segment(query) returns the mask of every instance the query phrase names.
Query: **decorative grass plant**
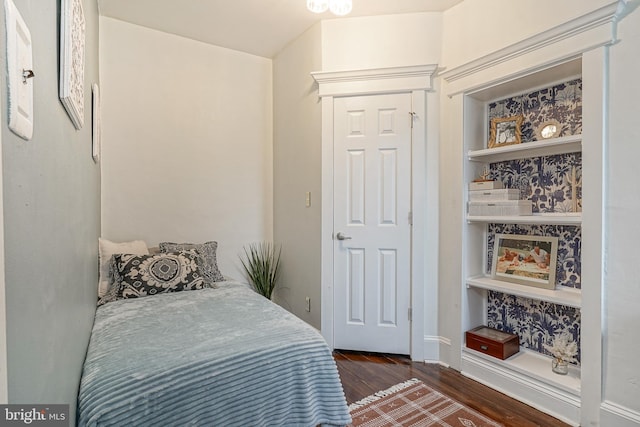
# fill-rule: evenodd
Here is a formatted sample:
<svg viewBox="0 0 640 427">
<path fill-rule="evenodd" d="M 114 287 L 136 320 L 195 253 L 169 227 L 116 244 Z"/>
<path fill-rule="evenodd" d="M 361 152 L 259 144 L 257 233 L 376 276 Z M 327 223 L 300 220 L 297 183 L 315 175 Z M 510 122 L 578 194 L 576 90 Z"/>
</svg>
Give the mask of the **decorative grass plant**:
<svg viewBox="0 0 640 427">
<path fill-rule="evenodd" d="M 267 298 L 270 300 L 278 278 L 281 248 L 278 248 L 273 244 L 269 242 L 252 243 L 247 247 L 243 247 L 244 255 L 240 259 L 247 276 L 255 291 Z"/>
</svg>

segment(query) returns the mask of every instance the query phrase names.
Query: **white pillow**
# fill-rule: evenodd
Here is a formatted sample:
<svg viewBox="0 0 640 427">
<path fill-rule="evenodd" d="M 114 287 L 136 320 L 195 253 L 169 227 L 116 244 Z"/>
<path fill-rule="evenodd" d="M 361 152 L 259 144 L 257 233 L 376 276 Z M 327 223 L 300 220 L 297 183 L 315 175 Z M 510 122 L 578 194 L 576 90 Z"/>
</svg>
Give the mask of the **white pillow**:
<svg viewBox="0 0 640 427">
<path fill-rule="evenodd" d="M 115 254 L 124 254 L 145 255 L 149 254 L 147 246 L 144 241 L 138 240 L 129 242 L 115 243 L 105 239 L 99 238 L 99 273 L 98 296 L 100 298 L 106 294 L 112 281 L 110 274 L 110 263 L 111 257 Z"/>
</svg>

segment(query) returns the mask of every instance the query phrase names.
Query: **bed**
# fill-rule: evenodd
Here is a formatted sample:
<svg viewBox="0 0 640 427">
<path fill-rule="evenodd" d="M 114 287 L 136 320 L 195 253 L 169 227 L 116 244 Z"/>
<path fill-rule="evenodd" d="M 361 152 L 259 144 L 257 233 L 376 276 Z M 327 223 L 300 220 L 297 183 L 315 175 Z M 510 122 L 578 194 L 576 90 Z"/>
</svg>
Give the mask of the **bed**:
<svg viewBox="0 0 640 427">
<path fill-rule="evenodd" d="M 335 363 L 326 342 L 316 330 L 285 310 L 238 282 L 226 281 L 217 283 L 217 289 L 209 288 L 119 300 L 98 307 L 81 379 L 78 404 L 78 426 L 220 426 L 227 427 L 348 425 L 351 421 Z"/>
</svg>

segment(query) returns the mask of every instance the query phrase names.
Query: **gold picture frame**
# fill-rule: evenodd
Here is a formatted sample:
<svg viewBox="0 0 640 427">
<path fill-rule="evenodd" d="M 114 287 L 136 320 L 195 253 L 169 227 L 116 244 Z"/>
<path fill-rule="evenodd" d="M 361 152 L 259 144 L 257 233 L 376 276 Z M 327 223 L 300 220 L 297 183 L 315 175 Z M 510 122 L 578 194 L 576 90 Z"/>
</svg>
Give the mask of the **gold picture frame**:
<svg viewBox="0 0 640 427">
<path fill-rule="evenodd" d="M 503 118 L 492 118 L 491 121 L 490 138 L 488 144 L 488 148 L 494 148 L 521 143 L 521 130 L 523 119 L 523 115 L 514 116 Z"/>
</svg>

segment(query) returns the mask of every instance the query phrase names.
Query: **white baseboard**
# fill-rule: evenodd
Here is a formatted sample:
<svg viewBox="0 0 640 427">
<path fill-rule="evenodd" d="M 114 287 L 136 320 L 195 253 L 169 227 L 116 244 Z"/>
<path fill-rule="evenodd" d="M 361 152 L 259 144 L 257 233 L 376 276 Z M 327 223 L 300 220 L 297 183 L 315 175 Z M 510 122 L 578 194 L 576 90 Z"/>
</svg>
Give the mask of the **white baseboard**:
<svg viewBox="0 0 640 427">
<path fill-rule="evenodd" d="M 447 351 L 443 351 L 443 346 L 450 347 L 450 340 L 444 337 L 438 336 L 424 336 L 424 359 L 425 363 L 430 363 L 443 365 L 448 367 L 449 365 L 448 361 L 443 360 L 443 356 L 450 353 Z"/>
<path fill-rule="evenodd" d="M 600 406 L 600 426 L 632 427 L 636 427 L 640 426 L 640 412 L 625 407 L 606 400 Z"/>
</svg>

